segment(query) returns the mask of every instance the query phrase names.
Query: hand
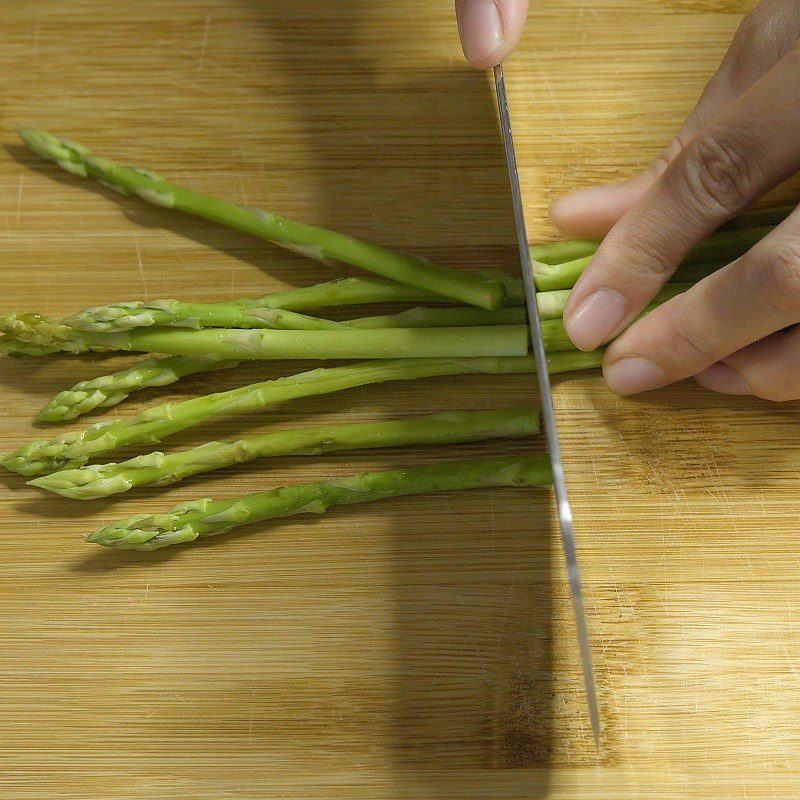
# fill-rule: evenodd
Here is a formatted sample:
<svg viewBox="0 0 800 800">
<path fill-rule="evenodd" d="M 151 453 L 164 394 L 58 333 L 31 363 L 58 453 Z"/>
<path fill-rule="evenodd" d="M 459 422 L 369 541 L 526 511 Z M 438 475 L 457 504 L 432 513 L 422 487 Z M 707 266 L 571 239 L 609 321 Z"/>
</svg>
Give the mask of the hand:
<svg viewBox="0 0 800 800">
<path fill-rule="evenodd" d="M 459 31 L 465 56 L 477 68 L 489 68 L 499 63 L 516 47 L 524 27 L 528 6 L 528 0 L 455 0 L 455 5 Z"/>
<path fill-rule="evenodd" d="M 588 350 L 607 342 L 634 319 L 674 271 L 689 249 L 772 187 L 800 169 L 800 50 L 796 44 L 800 31 L 800 0 L 764 0 L 742 23 L 725 58 L 673 142 L 644 172 L 621 184 L 592 188 L 556 201 L 550 211 L 556 226 L 574 235 L 607 236 L 573 290 L 564 312 L 566 329 L 577 346 Z M 637 322 L 608 347 L 603 371 L 611 390 L 624 395 L 650 390 L 692 376 L 703 386 L 727 394 L 750 394 L 777 401 L 800 398 L 800 328 L 789 328 L 800 321 L 800 209 L 750 251 Z"/>
</svg>

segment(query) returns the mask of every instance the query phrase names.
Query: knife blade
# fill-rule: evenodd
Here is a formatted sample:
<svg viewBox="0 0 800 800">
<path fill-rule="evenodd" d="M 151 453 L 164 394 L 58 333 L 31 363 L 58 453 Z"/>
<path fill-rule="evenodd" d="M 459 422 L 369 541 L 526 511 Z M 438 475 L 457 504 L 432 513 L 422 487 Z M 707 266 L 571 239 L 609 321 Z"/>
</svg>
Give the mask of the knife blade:
<svg viewBox="0 0 800 800">
<path fill-rule="evenodd" d="M 493 68 L 503 140 L 508 169 L 525 289 L 527 311 L 536 366 L 542 416 L 551 463 L 563 549 L 565 556 L 576 623 L 586 697 L 595 744 L 599 747 L 600 722 L 595 681 L 579 570 L 578 566 L 572 512 L 567 489 L 555 416 L 551 387 L 536 295 L 536 289 L 522 202 L 521 191 L 502 63 Z"/>
</svg>

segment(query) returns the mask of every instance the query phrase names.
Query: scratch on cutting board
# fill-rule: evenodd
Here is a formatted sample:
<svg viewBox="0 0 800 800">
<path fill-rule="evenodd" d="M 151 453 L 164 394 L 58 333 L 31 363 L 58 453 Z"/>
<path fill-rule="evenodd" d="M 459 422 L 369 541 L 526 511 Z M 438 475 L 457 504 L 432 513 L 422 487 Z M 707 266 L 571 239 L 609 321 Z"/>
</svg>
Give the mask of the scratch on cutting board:
<svg viewBox="0 0 800 800">
<path fill-rule="evenodd" d="M 23 189 L 24 178 L 24 174 L 20 172 L 16 212 L 15 217 L 15 221 L 18 223 L 20 219 Z"/>
<path fill-rule="evenodd" d="M 516 572 L 512 576 L 512 580 L 508 592 L 498 638 L 498 643 L 501 650 L 506 625 L 509 608 L 515 586 L 516 578 Z"/>
<path fill-rule="evenodd" d="M 249 203 L 247 195 L 245 191 L 243 182 L 241 176 L 237 176 L 239 186 L 240 194 L 242 198 L 243 204 L 247 206 Z"/>
<path fill-rule="evenodd" d="M 40 21 L 41 20 L 37 19 L 34 26 L 33 41 L 33 60 L 34 64 L 38 64 L 39 56 L 39 43 Z"/>
<path fill-rule="evenodd" d="M 148 292 L 146 284 L 146 280 L 143 265 L 138 239 L 134 236 L 134 243 L 136 252 L 138 267 L 141 278 L 144 300 L 149 300 Z"/>
<path fill-rule="evenodd" d="M 211 24 L 211 15 L 210 13 L 206 15 L 204 29 L 202 36 L 198 61 L 198 71 L 203 71 L 205 57 Z"/>
</svg>

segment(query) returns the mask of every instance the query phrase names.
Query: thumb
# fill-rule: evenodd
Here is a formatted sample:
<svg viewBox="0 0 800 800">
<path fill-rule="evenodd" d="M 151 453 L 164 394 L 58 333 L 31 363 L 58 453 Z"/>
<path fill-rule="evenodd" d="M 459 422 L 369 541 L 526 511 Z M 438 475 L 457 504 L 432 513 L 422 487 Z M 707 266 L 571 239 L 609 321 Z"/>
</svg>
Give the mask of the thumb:
<svg viewBox="0 0 800 800">
<path fill-rule="evenodd" d="M 470 63 L 479 68 L 489 68 L 499 63 L 516 47 L 523 30 L 528 9 L 528 0 L 456 0 L 455 6 L 459 32 L 465 56 Z"/>
</svg>

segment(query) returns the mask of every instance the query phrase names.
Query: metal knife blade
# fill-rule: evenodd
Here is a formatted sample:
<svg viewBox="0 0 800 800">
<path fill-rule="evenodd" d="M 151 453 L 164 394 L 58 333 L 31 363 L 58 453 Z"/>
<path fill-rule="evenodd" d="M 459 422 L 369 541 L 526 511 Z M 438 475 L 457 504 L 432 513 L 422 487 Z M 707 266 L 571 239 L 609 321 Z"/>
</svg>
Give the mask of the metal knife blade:
<svg viewBox="0 0 800 800">
<path fill-rule="evenodd" d="M 575 615 L 589 715 L 595 742 L 599 747 L 600 722 L 595 682 L 579 570 L 577 561 L 572 512 L 567 490 L 558 435 L 556 425 L 551 387 L 536 295 L 536 290 L 522 203 L 521 192 L 504 78 L 503 64 L 494 67 L 494 74 L 504 146 L 507 161 L 526 296 L 526 304 L 539 385 L 541 410 L 551 463 L 562 539 Z"/>
</svg>

